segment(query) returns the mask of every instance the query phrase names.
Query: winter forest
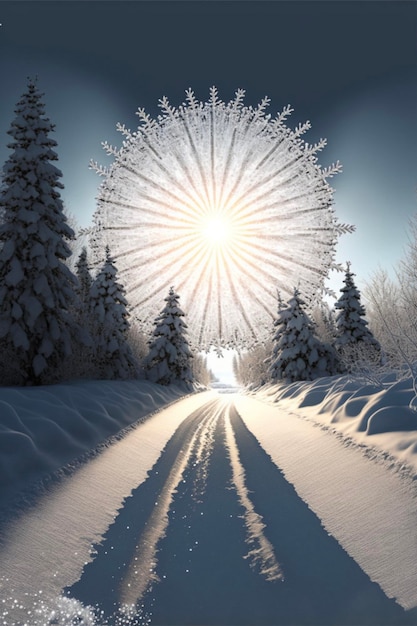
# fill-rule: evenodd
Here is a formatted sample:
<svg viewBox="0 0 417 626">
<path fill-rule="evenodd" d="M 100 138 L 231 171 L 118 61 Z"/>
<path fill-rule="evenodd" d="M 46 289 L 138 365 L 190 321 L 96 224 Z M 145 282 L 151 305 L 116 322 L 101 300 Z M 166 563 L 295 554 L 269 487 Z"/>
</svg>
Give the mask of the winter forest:
<svg viewBox="0 0 417 626">
<path fill-rule="evenodd" d="M 335 260 L 339 237 L 349 237 L 356 226 L 338 222 L 331 179 L 343 174 L 339 161 L 323 168 L 318 161 L 327 140 L 311 144 L 304 139 L 311 122 L 290 125 L 291 106 L 272 116 L 267 96 L 257 106 L 247 105 L 242 88 L 226 103 L 213 86 L 206 101 L 199 101 L 191 89 L 177 108 L 162 96 L 156 118 L 138 108 L 139 127 L 133 132 L 120 123 L 121 148 L 102 142 L 113 163 L 107 168 L 92 160 L 89 167 L 101 177 L 92 226 L 82 229 L 67 211 L 61 196 L 65 174 L 58 168 L 59 150 L 40 79 L 30 78 L 11 119 L 0 192 L 0 622 L 6 626 L 231 626 L 415 625 L 417 602 L 416 482 L 417 468 L 417 216 L 409 224 L 409 247 L 398 267 L 378 270 L 360 290 L 357 279 L 361 269 Z M 207 357 L 213 349 L 220 356 L 233 350 L 233 386 L 216 379 Z M 341 283 L 338 294 L 328 288 L 329 273 L 336 270 Z"/>
<path fill-rule="evenodd" d="M 196 380 L 206 384 L 210 381 L 202 356 L 192 354 L 186 336 L 186 327 L 178 296 L 171 287 L 159 317 L 155 311 L 155 328 L 148 352 L 145 337 L 138 324 L 132 325 L 124 287 L 118 280 L 117 268 L 108 245 L 96 255 L 102 259 L 92 275 L 86 247 L 81 246 L 65 212 L 59 193 L 61 172 L 53 163 L 59 158 L 54 150 L 56 142 L 49 136 L 54 127 L 45 115 L 42 95 L 34 81 L 30 81 L 26 92 L 16 107 L 16 115 L 9 132 L 13 140 L 8 146 L 13 152 L 5 165 L 1 194 L 1 354 L 1 379 L 3 385 L 39 385 L 80 378 L 101 379 L 129 379 L 146 376 L 162 384 L 182 381 L 186 383 Z"/>
<path fill-rule="evenodd" d="M 1 381 L 3 385 L 43 385 L 78 379 L 125 379 L 146 378 L 163 385 L 176 382 L 209 384 L 213 376 L 207 369 L 204 352 L 194 333 L 188 339 L 187 322 L 188 312 L 182 310 L 175 284 L 167 286 L 164 301 L 154 284 L 144 285 L 144 290 L 153 289 L 152 309 L 148 311 L 148 324 L 142 324 L 140 303 L 134 310 L 126 295 L 126 285 L 121 282 L 112 246 L 120 253 L 121 241 L 116 232 L 121 221 L 117 214 L 107 228 L 92 230 L 91 239 L 66 215 L 60 195 L 62 173 L 53 163 L 59 159 L 52 134 L 55 126 L 47 117 L 42 95 L 35 80 L 30 80 L 25 93 L 17 104 L 9 132 L 11 154 L 3 169 L 1 193 L 1 214 L 0 299 Z M 236 309 L 243 309 L 241 320 L 238 311 L 228 315 L 238 342 L 211 336 L 205 339 L 219 348 L 235 348 L 234 373 L 238 383 L 253 388 L 272 382 L 310 381 L 320 377 L 347 374 L 382 384 L 385 374 L 395 371 L 397 377 L 415 376 L 417 337 L 414 313 L 417 301 L 416 270 L 416 226 L 411 223 L 409 249 L 393 280 L 385 269 L 377 273 L 361 295 L 355 283 L 355 274 L 348 261 L 341 271 L 340 297 L 330 306 L 323 279 L 334 264 L 323 256 L 328 241 L 312 253 L 316 255 L 307 271 L 301 262 L 291 284 L 285 283 L 276 256 L 275 310 L 269 325 L 262 319 L 263 331 L 258 342 L 249 341 L 241 328 L 246 324 L 252 331 L 250 290 L 245 299 L 240 293 L 235 300 Z M 213 289 L 207 292 L 207 301 L 225 298 L 234 287 L 227 267 L 228 277 L 223 295 Z M 206 303 L 206 309 L 198 308 L 200 319 L 192 322 L 206 328 L 214 314 Z M 334 246 L 336 237 L 354 228 L 337 224 L 333 216 L 330 246 Z M 117 170 L 109 175 L 98 202 L 108 202 L 108 188 L 117 176 Z M 143 112 L 145 142 L 151 122 Z M 110 147 L 118 160 L 133 157 Z M 126 138 L 124 146 L 138 139 L 122 128 Z M 259 283 L 272 276 L 271 268 L 268 274 L 260 268 Z M 295 254 L 299 257 L 302 242 L 294 239 Z M 333 171 L 324 172 L 324 178 L 341 170 L 338 163 Z M 174 117 L 173 109 L 163 102 L 169 116 Z M 307 128 L 296 129 L 296 141 Z M 311 277 L 312 270 L 320 277 L 314 283 Z M 167 282 L 162 271 L 156 281 Z M 214 222 L 215 231 L 219 232 L 223 224 Z M 329 232 L 328 224 L 315 229 Z M 328 191 L 323 204 L 331 203 Z M 321 148 L 310 147 L 311 155 Z M 199 106 L 190 97 L 191 107 Z M 141 268 L 148 271 L 146 259 Z M 288 109 L 278 122 L 283 123 Z"/>
</svg>

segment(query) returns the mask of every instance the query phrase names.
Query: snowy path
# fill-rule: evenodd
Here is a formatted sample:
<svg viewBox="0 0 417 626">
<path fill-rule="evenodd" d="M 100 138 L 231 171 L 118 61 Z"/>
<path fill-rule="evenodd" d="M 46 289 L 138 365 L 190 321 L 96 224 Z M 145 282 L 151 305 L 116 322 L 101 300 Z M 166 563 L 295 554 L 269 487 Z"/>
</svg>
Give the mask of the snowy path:
<svg viewBox="0 0 417 626">
<path fill-rule="evenodd" d="M 206 624 L 211 625 L 346 624 L 415 624 L 417 618 L 390 600 L 328 532 L 280 471 L 273 453 L 271 459 L 245 424 L 255 431 L 264 448 L 268 442 L 264 435 L 270 414 L 262 420 L 263 404 L 243 397 L 200 393 L 161 412 L 82 470 L 16 526 L 0 552 L 0 561 L 9 581 L 2 582 L 8 613 L 2 612 L 3 624 L 23 624 L 34 597 L 38 599 L 38 616 L 32 614 L 27 624 L 156 624 L 167 625 Z M 65 502 L 68 507 L 65 538 L 51 540 L 53 516 Z M 138 447 L 142 436 L 142 448 L 154 450 L 146 462 L 149 478 L 141 470 L 134 479 L 138 458 L 129 456 L 133 439 Z M 308 427 L 297 435 L 302 443 L 293 442 L 291 456 L 308 475 L 304 454 Z M 115 494 L 112 503 L 91 479 L 102 475 L 105 468 L 108 473 L 101 488 Z M 291 433 L 284 419 L 281 431 L 283 450 L 288 447 Z M 120 489 L 119 481 L 111 480 L 112 472 L 131 476 Z M 346 452 L 338 441 L 339 453 L 331 458 L 333 464 L 343 458 Z M 374 464 L 352 449 L 350 453 L 373 468 Z M 159 457 L 157 439 L 167 444 Z M 98 607 L 95 618 L 85 607 Z M 317 437 L 329 438 L 328 434 L 315 429 Z M 143 440 L 146 424 L 149 430 L 146 447 Z M 73 501 L 89 484 L 88 493 Z M 10 597 L 24 608 L 10 606 Z M 82 621 L 70 621 L 79 611 Z M 290 477 L 298 489 L 299 476 Z M 93 541 L 96 549 L 85 558 Z M 52 597 L 65 588 L 60 600 Z M 94 515 L 100 522 L 90 528 Z M 46 599 L 39 605 L 39 590 Z M 261 424 L 256 428 L 254 413 Z M 86 516 L 90 500 L 94 504 Z M 314 466 L 311 454 L 307 464 Z"/>
<path fill-rule="evenodd" d="M 417 607 L 417 496 L 416 481 L 408 475 L 400 476 L 391 466 L 392 460 L 371 461 L 376 452 L 365 448 L 355 448 L 351 443 L 321 429 L 321 425 L 303 417 L 303 412 L 283 410 L 247 397 L 236 399 L 236 406 L 245 422 L 265 450 L 282 470 L 287 480 L 294 484 L 298 493 L 317 514 L 325 527 L 368 574 L 371 578 L 378 583 L 389 597 L 394 597 L 406 610 Z"/>
</svg>

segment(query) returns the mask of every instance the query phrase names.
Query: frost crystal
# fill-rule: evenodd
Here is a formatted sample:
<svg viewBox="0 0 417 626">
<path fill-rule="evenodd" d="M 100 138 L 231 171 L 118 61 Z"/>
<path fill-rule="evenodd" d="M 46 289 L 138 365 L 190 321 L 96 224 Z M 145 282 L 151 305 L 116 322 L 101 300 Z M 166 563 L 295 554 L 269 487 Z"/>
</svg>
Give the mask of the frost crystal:
<svg viewBox="0 0 417 626">
<path fill-rule="evenodd" d="M 234 99 L 227 103 L 221 101 L 214 86 L 207 102 L 199 102 L 189 89 L 185 103 L 175 109 L 165 97 L 160 101 L 161 113 L 155 120 L 139 108 L 140 126 L 133 134 L 122 125 L 117 125 L 124 137 L 121 150 L 104 143 L 104 148 L 115 159 L 108 171 L 92 162 L 92 167 L 106 177 L 100 189 L 95 219 L 94 240 L 99 249 L 110 244 L 127 288 L 128 299 L 137 316 L 146 323 L 151 323 L 167 288 L 174 283 L 181 294 L 192 343 L 199 347 L 249 346 L 266 337 L 270 330 L 276 307 L 276 288 L 289 297 L 297 285 L 306 300 L 320 292 L 333 262 L 337 237 L 350 228 L 336 223 L 333 207 L 333 190 L 325 180 L 341 170 L 339 162 L 323 170 L 318 164 L 316 155 L 326 144 L 325 139 L 312 146 L 301 138 L 311 123 L 300 124 L 292 131 L 285 123 L 292 110 L 289 106 L 274 118 L 265 112 L 270 101 L 266 97 L 257 107 L 243 106 L 244 90 L 238 90 Z"/>
</svg>

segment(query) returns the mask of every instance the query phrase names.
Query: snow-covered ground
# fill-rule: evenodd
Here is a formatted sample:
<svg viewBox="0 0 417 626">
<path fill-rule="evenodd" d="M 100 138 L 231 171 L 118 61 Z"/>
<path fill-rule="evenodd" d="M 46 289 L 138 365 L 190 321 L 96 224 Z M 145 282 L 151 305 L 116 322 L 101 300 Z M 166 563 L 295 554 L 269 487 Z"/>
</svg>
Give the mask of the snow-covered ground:
<svg viewBox="0 0 417 626">
<path fill-rule="evenodd" d="M 68 472 L 94 453 L 99 446 L 110 444 L 109 438 L 121 436 L 125 429 L 150 415 L 163 406 L 187 395 L 189 391 L 179 386 L 165 387 L 145 381 L 78 381 L 72 383 L 30 388 L 0 388 L 0 505 L 22 493 L 26 499 L 33 489 L 32 485 L 39 485 L 42 479 L 47 480 L 54 472 L 63 471 Z"/>
<path fill-rule="evenodd" d="M 190 395 L 182 403 L 183 411 L 176 411 L 176 401 L 157 412 L 151 419 L 135 421 L 135 428 L 130 429 L 121 440 L 115 440 L 85 464 L 78 463 L 76 472 L 46 486 L 45 493 L 38 494 L 35 507 L 23 508 L 24 516 L 18 516 L 18 524 L 13 519 L 4 526 L 4 541 L 0 542 L 0 595 L 5 611 L 0 613 L 1 623 L 10 626 L 27 622 L 17 620 L 15 610 L 21 602 L 25 619 L 33 606 L 37 606 L 40 612 L 38 618 L 26 623 L 39 625 L 58 623 L 67 626 L 74 622 L 64 620 L 66 598 L 51 599 L 59 596 L 63 587 L 77 581 L 85 564 L 94 557 L 93 545 L 97 544 L 116 516 L 118 510 L 136 487 L 146 480 L 148 473 L 159 457 L 167 442 L 184 419 L 216 393 L 209 391 Z M 152 385 L 123 385 L 108 383 L 114 390 L 108 392 L 107 401 L 101 396 L 102 408 L 115 415 L 117 399 L 124 400 L 124 417 L 120 424 L 131 422 L 135 415 L 135 401 L 138 413 L 154 407 L 150 394 L 156 392 L 156 401 L 162 403 L 177 398 L 181 392 L 179 388 L 165 389 Z M 48 621 L 52 610 L 62 610 L 61 622 Z M 91 382 L 90 392 L 98 392 L 100 385 Z M 77 613 L 79 607 L 75 606 L 73 616 Z M 119 406 L 119 420 L 123 415 Z M 47 603 L 42 610 L 42 601 Z M 81 402 L 78 407 L 82 414 Z"/>
<path fill-rule="evenodd" d="M 417 475 L 417 413 L 409 405 L 413 405 L 415 396 L 410 378 L 398 381 L 387 379 L 380 384 L 373 384 L 343 376 L 339 377 L 320 378 L 312 382 L 297 382 L 290 384 L 266 385 L 253 394 L 258 399 L 304 417 L 323 429 L 331 431 L 343 439 L 344 444 L 361 447 L 367 455 L 389 463 L 395 463 L 398 470 L 413 477 Z"/>
<path fill-rule="evenodd" d="M 408 612 L 406 624 L 412 623 L 417 604 L 417 533 L 415 521 L 417 510 L 417 415 L 407 406 L 413 397 L 410 381 L 386 382 L 385 388 L 375 387 L 343 377 L 267 387 L 245 395 L 227 387 L 196 394 L 174 387 L 166 388 L 145 382 L 82 382 L 41 388 L 0 390 L 0 503 L 7 505 L 0 545 L 1 578 L 0 595 L 4 610 L 0 615 L 4 624 L 74 624 L 64 615 L 80 616 L 80 624 L 99 624 L 88 608 L 62 595 L 62 590 L 78 580 L 85 564 L 96 559 L 95 550 L 137 486 L 145 483 L 166 446 L 188 416 L 196 421 L 211 426 L 203 429 L 200 449 L 209 453 L 214 442 L 210 428 L 223 417 L 200 412 L 218 397 L 226 407 L 225 432 L 230 458 L 244 454 L 231 430 L 227 416 L 233 405 L 247 427 L 323 525 L 367 575 Z M 7 524 L 9 500 L 20 493 L 30 493 L 40 479 L 46 492 L 37 491 L 36 506 L 27 508 L 17 523 Z M 9 611 L 19 611 L 19 603 L 25 616 L 36 605 L 40 613 L 30 621 L 17 622 Z M 245 492 L 239 481 L 244 474 L 237 463 L 235 481 L 240 502 L 245 502 Z M 278 516 L 282 506 L 281 498 L 271 493 L 267 497 Z M 257 468 L 247 465 L 245 470 L 248 480 L 257 475 Z M 60 476 L 63 480 L 47 481 L 50 475 Z M 168 495 L 174 498 L 177 486 Z M 176 401 L 187 395 L 182 403 Z"/>
<path fill-rule="evenodd" d="M 383 387 L 352 380 L 348 377 L 331 377 L 309 382 L 265 386 L 252 394 L 252 398 L 236 397 L 236 408 L 261 445 L 330 532 L 373 580 L 377 581 L 389 597 L 395 598 L 406 609 L 417 607 L 417 536 L 415 518 L 417 507 L 417 413 L 409 405 L 415 399 L 411 380 L 387 381 Z M 295 446 L 304 451 L 300 454 L 294 452 Z"/>
</svg>

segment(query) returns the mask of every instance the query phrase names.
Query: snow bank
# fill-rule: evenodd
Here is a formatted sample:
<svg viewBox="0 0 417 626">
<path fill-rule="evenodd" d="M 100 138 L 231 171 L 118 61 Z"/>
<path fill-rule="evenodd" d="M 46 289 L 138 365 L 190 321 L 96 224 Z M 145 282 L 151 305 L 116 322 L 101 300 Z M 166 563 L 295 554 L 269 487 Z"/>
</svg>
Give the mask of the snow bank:
<svg viewBox="0 0 417 626">
<path fill-rule="evenodd" d="M 382 385 L 365 384 L 345 376 L 321 378 L 311 382 L 298 382 L 290 384 L 268 385 L 254 392 L 254 397 L 264 402 L 276 404 L 281 408 L 286 409 L 314 422 L 324 429 L 329 429 L 343 438 L 345 444 L 359 446 L 365 453 L 388 463 L 395 463 L 399 471 L 417 476 L 417 412 L 408 406 L 414 395 L 411 380 L 394 381 L 387 378 Z"/>
<path fill-rule="evenodd" d="M 31 507 L 17 520 L 7 524 L 0 546 L 0 594 L 3 604 L 0 608 L 0 623 L 15 626 L 19 624 L 97 624 L 93 618 L 80 621 L 81 614 L 89 610 L 76 603 L 72 609 L 67 605 L 68 600 L 61 596 L 63 588 L 74 584 L 80 577 L 84 566 L 95 557 L 95 549 L 133 489 L 144 482 L 168 441 L 184 419 L 217 395 L 213 391 L 189 395 L 182 403 L 180 412 L 174 402 L 129 430 L 126 436 L 106 448 L 89 462 L 82 465 L 72 474 L 49 486 L 47 492 L 39 497 L 35 507 Z M 163 402 L 180 394 L 182 390 L 164 389 L 156 385 L 140 384 L 134 393 L 134 386 L 112 383 L 109 390 L 102 389 L 101 405 L 111 414 L 120 410 L 120 401 L 124 405 L 125 415 L 130 407 L 130 422 L 136 414 L 133 399 L 129 402 L 128 393 L 140 400 L 146 389 L 157 396 L 154 402 Z M 92 394 L 98 392 L 101 386 L 93 383 L 86 385 Z M 53 611 L 62 616 L 62 621 L 53 620 Z M 146 411 L 152 406 L 142 397 Z M 74 616 L 74 622 L 69 617 L 70 609 Z M 34 606 L 39 616 L 34 619 Z M 73 394 L 77 399 L 77 388 Z"/>
<path fill-rule="evenodd" d="M 301 414 L 305 409 L 296 408 L 302 401 L 301 385 L 297 392 L 288 388 L 282 393 L 293 398 L 272 406 L 250 397 L 236 396 L 235 402 L 237 410 L 248 427 L 288 481 L 293 484 L 298 494 L 318 516 L 324 527 L 355 560 L 374 582 L 378 583 L 388 597 L 395 598 L 400 605 L 408 611 L 417 607 L 417 493 L 416 484 L 409 475 L 403 475 L 393 470 L 389 463 L 374 462 L 357 446 L 347 445 L 343 437 L 335 437 L 332 432 L 317 427 L 317 422 L 304 418 Z M 313 397 L 318 399 L 318 389 Z"/>
<path fill-rule="evenodd" d="M 299 382 L 266 386 L 252 393 L 252 397 L 237 397 L 236 406 L 246 424 L 272 459 L 320 519 L 325 527 L 339 542 L 369 576 L 382 587 L 387 596 L 395 598 L 406 610 L 417 608 L 417 531 L 415 522 L 417 514 L 417 415 L 408 405 L 414 396 L 411 380 L 394 381 L 386 379 L 383 385 L 365 384 L 347 377 L 328 377 L 309 382 Z M 302 449 L 302 455 L 293 451 Z"/>
<path fill-rule="evenodd" d="M 18 388 L 0 388 L 0 502 L 4 502 L 59 469 L 74 464 L 112 436 L 149 415 L 159 408 L 187 394 L 183 387 L 172 386 L 164 387 L 145 381 L 78 381 L 48 387 Z"/>
</svg>

